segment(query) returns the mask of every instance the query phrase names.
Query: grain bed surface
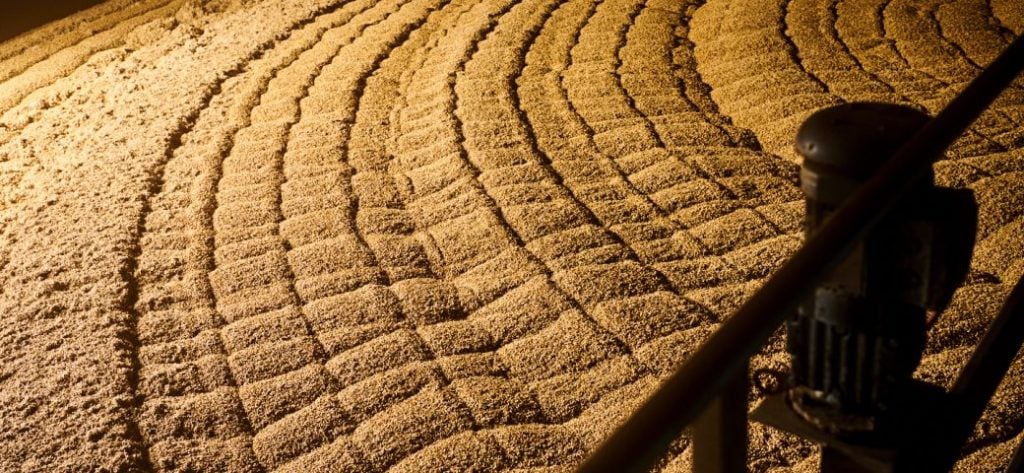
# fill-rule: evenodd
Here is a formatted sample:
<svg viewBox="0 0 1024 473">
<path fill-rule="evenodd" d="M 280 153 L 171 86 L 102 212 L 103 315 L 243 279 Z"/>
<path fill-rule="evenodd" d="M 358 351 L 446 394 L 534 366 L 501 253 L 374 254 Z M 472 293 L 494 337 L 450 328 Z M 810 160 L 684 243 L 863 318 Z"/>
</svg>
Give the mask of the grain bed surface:
<svg viewBox="0 0 1024 473">
<path fill-rule="evenodd" d="M 1017 0 L 112 0 L 0 43 L 0 471 L 569 472 L 800 245 L 803 210 L 792 136 L 805 117 L 822 107 L 860 99 L 904 103 L 936 113 L 1024 28 L 1024 6 Z M 978 242 L 968 282 L 932 333 L 919 377 L 948 386 L 1014 283 L 1024 274 L 1024 79 L 1018 80 L 935 167 L 940 184 L 974 189 L 981 207 Z M 1024 365 L 1018 360 L 974 433 L 958 469 L 967 472 L 1000 471 L 1024 432 Z M 754 424 L 749 464 L 754 472 L 810 471 L 816 462 L 811 446 Z M 658 471 L 690 471 L 685 435 Z M 780 368 L 787 361 L 778 337 L 752 366 Z"/>
</svg>

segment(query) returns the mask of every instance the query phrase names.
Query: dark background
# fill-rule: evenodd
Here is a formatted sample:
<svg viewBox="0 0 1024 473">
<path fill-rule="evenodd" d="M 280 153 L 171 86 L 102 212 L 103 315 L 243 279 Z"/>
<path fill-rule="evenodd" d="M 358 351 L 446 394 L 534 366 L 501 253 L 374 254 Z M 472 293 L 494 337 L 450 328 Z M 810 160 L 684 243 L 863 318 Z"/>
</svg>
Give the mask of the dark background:
<svg viewBox="0 0 1024 473">
<path fill-rule="evenodd" d="M 104 0 L 0 0 L 0 42 L 8 39 L 28 30 L 102 2 Z"/>
</svg>

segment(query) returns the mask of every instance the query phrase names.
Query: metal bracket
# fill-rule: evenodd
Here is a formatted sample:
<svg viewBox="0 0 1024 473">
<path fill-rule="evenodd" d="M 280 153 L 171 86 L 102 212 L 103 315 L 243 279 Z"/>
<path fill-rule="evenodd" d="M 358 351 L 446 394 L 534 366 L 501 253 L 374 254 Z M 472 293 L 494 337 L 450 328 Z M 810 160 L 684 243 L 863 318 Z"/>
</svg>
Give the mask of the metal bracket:
<svg viewBox="0 0 1024 473">
<path fill-rule="evenodd" d="M 928 446 L 933 444 L 932 439 L 922 427 L 937 412 L 942 412 L 949 402 L 948 395 L 939 387 L 922 382 L 914 381 L 908 390 L 910 394 L 900 411 L 899 429 L 886 435 L 869 438 L 847 438 L 822 430 L 802 418 L 790 408 L 786 393 L 774 394 L 764 399 L 749 416 L 753 420 L 790 433 L 822 445 L 821 473 L 921 473 L 924 462 L 917 460 L 927 454 Z"/>
</svg>

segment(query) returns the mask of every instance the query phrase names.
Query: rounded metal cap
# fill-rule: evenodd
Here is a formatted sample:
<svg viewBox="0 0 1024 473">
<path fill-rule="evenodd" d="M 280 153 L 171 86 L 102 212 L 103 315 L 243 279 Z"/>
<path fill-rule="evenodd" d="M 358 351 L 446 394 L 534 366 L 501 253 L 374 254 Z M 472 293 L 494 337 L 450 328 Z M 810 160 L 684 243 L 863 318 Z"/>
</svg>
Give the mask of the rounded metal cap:
<svg viewBox="0 0 1024 473">
<path fill-rule="evenodd" d="M 863 178 L 871 175 L 879 165 L 928 122 L 930 116 L 916 109 L 902 105 L 868 102 L 854 102 L 826 108 L 811 115 L 802 125 L 797 133 L 796 146 L 799 153 L 812 163 L 827 166 L 850 176 Z"/>
<path fill-rule="evenodd" d="M 850 195 L 909 139 L 929 121 L 929 115 L 908 106 L 868 102 L 856 102 L 835 106 L 817 111 L 802 124 L 797 134 L 796 149 L 805 158 L 801 170 L 801 186 L 807 196 L 827 204 L 838 205 Z"/>
</svg>

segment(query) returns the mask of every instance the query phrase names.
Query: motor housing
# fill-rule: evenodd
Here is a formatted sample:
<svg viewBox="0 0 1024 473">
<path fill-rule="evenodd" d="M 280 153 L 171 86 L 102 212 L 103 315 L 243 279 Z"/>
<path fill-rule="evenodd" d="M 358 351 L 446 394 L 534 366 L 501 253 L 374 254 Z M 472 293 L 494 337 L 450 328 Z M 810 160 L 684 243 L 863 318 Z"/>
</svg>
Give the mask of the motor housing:
<svg viewBox="0 0 1024 473">
<path fill-rule="evenodd" d="M 901 397 L 923 355 L 929 316 L 942 311 L 967 273 L 977 220 L 977 207 L 971 191 L 936 187 L 931 170 L 914 182 L 912 192 L 848 252 L 847 256 L 800 301 L 787 323 L 787 347 L 792 359 L 789 396 L 790 405 L 801 417 L 822 429 L 838 435 L 869 435 L 887 430 L 887 413 L 906 400 Z M 906 106 L 877 103 L 851 103 L 820 110 L 807 119 L 797 134 L 797 150 L 802 156 L 801 185 L 806 197 L 805 234 L 808 238 L 930 118 L 924 113 Z"/>
</svg>

